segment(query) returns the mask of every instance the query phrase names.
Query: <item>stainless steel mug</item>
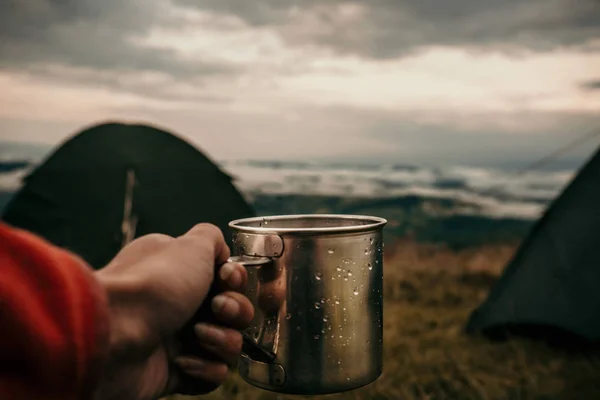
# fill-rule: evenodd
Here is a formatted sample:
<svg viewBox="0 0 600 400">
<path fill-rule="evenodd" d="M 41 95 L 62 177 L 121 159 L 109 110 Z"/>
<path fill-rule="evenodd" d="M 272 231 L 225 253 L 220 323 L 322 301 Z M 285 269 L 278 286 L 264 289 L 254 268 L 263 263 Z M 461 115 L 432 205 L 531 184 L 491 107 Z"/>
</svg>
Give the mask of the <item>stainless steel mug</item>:
<svg viewBox="0 0 600 400">
<path fill-rule="evenodd" d="M 246 294 L 255 306 L 255 316 L 249 328 L 244 331 L 245 344 L 238 371 L 243 379 L 254 386 L 281 393 L 310 395 L 334 393 L 355 389 L 375 381 L 382 374 L 383 262 L 383 245 L 382 230 L 387 221 L 379 217 L 344 215 L 291 215 L 243 219 L 230 222 L 233 234 L 232 260 L 247 266 L 249 279 Z"/>
</svg>

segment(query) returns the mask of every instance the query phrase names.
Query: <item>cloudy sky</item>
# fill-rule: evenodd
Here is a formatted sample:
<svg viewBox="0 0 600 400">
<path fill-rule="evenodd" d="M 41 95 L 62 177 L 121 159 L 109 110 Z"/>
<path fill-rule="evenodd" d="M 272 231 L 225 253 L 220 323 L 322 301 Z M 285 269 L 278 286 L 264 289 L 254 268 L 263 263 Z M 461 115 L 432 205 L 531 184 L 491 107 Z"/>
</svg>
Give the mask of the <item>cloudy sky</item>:
<svg viewBox="0 0 600 400">
<path fill-rule="evenodd" d="M 457 163 L 477 165 L 527 164 L 600 126 L 600 0 L 360 0 L 9 0 L 0 2 L 0 140 L 56 143 L 87 125 L 110 119 L 154 123 L 188 138 L 217 158 L 293 158 L 377 159 L 411 163 Z M 568 156 L 576 159 L 590 154 L 600 142 L 600 138 L 574 149 Z"/>
</svg>

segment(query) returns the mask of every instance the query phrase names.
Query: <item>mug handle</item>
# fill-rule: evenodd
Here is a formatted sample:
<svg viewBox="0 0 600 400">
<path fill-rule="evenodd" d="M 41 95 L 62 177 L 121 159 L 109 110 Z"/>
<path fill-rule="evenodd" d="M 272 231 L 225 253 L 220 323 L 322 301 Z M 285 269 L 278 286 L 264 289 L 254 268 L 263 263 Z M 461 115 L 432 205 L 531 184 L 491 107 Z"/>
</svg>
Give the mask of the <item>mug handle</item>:
<svg viewBox="0 0 600 400">
<path fill-rule="evenodd" d="M 243 353 L 253 359 L 262 359 L 268 362 L 274 362 L 277 356 L 256 343 L 247 333 L 242 331 L 243 343 Z M 233 256 L 228 259 L 227 262 L 242 264 L 245 268 L 258 268 L 273 261 L 270 257 L 251 256 L 243 255 L 241 256 Z"/>
</svg>

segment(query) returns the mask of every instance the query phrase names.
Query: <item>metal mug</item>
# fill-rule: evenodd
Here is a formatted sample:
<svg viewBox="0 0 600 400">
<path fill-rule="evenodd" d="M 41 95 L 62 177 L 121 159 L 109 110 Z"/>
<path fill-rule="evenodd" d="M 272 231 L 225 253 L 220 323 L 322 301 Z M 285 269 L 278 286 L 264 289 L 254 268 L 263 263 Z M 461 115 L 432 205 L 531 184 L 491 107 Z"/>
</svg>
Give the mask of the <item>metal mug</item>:
<svg viewBox="0 0 600 400">
<path fill-rule="evenodd" d="M 242 219 L 231 222 L 233 244 L 231 261 L 238 262 L 246 266 L 249 278 L 246 294 L 255 307 L 255 315 L 250 327 L 244 331 L 244 347 L 238 369 L 242 379 L 255 386 L 280 393 L 310 395 L 336 393 L 358 388 L 376 380 L 382 374 L 383 320 L 383 228 L 388 221 L 379 217 L 344 215 L 290 215 Z"/>
</svg>

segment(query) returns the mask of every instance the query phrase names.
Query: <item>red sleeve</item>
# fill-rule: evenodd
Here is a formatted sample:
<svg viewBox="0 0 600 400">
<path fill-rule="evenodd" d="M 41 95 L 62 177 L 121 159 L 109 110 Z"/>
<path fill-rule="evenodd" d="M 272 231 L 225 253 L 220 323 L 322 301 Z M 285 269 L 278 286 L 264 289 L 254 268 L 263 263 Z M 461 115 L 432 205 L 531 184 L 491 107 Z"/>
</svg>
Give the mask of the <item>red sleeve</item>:
<svg viewBox="0 0 600 400">
<path fill-rule="evenodd" d="M 68 252 L 54 246 L 30 233 L 10 227 L 0 222 L 0 398 L 25 400 L 54 399 L 90 399 L 99 375 L 108 341 L 108 324 L 107 301 L 103 290 L 94 278 L 91 268 L 79 258 Z"/>
</svg>

